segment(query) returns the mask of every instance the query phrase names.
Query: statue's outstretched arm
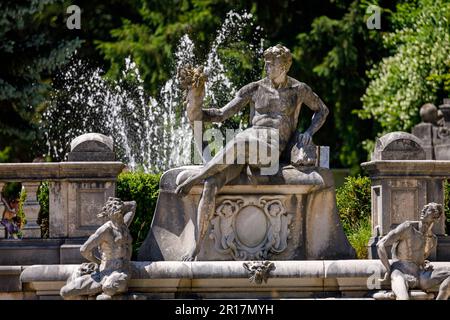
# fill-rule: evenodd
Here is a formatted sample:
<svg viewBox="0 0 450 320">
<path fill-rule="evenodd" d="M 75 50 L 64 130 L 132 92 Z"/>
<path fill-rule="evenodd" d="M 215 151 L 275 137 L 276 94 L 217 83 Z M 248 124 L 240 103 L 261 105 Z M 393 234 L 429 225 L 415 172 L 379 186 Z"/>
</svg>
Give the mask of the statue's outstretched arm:
<svg viewBox="0 0 450 320">
<path fill-rule="evenodd" d="M 221 122 L 229 118 L 240 111 L 244 107 L 250 102 L 252 95 L 256 85 L 252 83 L 245 86 L 238 91 L 234 99 L 222 108 L 213 108 L 203 109 L 203 120 L 207 122 Z"/>
<path fill-rule="evenodd" d="M 302 102 L 307 105 L 310 109 L 314 111 L 314 114 L 312 118 L 310 127 L 304 132 L 310 136 L 315 134 L 323 125 L 329 112 L 329 110 L 317 94 L 313 92 L 311 88 L 304 83 L 300 88 L 300 94 L 302 98 Z"/>
<path fill-rule="evenodd" d="M 123 210 L 124 214 L 124 223 L 129 227 L 131 224 L 135 215 L 136 208 L 137 206 L 136 201 L 126 201 L 128 202 L 124 202 L 124 206 Z"/>
</svg>

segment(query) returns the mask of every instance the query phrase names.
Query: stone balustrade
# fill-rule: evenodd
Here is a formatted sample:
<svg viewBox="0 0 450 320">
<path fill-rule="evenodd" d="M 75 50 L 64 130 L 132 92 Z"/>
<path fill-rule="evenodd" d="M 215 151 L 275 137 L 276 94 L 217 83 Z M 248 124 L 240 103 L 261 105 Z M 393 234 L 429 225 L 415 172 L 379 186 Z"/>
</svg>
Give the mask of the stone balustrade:
<svg viewBox="0 0 450 320">
<path fill-rule="evenodd" d="M 308 261 L 273 261 L 274 267 L 267 276 L 267 282 L 256 283 L 249 280 L 250 274 L 243 265 L 243 261 L 205 261 L 185 262 L 179 261 L 133 262 L 128 295 L 117 299 L 163 299 L 184 298 L 213 299 L 242 298 L 246 299 L 315 298 L 335 297 L 340 298 L 364 298 L 371 299 L 374 294 L 384 290 L 390 290 L 390 283 L 381 283 L 377 281 L 384 276 L 385 270 L 379 260 L 312 260 Z M 61 299 L 58 292 L 77 266 L 73 265 L 35 265 L 30 267 L 26 267 L 20 276 L 21 289 L 17 289 L 18 299 L 28 295 L 32 299 Z M 450 270 L 450 262 L 432 262 L 433 268 L 441 270 Z M 430 291 L 436 294 L 437 286 Z"/>
<path fill-rule="evenodd" d="M 26 265 L 40 263 L 78 263 L 83 261 L 79 251 L 80 245 L 105 221 L 96 216 L 109 196 L 115 196 L 116 182 L 117 176 L 125 167 L 123 163 L 115 161 L 115 157 L 112 138 L 96 133 L 88 133 L 75 138 L 70 144 L 70 150 L 67 162 L 60 162 L 6 163 L 0 164 L 0 191 L 9 182 L 20 182 L 26 193 L 26 198 L 23 204 L 23 209 L 27 222 L 22 231 L 24 236 L 22 240 L 0 240 L 0 265 Z M 43 180 L 49 183 L 49 239 L 41 239 L 41 230 L 37 221 L 40 209 L 40 205 L 37 198 L 38 189 Z M 4 212 L 4 205 L 0 202 L 0 212 Z M 4 234 L 0 234 L 0 238 L 4 238 Z M 0 227 L 1 232 L 5 231 Z"/>
<path fill-rule="evenodd" d="M 97 221 L 96 213 L 107 198 L 115 195 L 115 183 L 117 176 L 122 170 L 124 166 L 121 162 L 72 162 L 50 163 L 8 163 L 0 164 L 0 190 L 9 182 L 20 182 L 27 193 L 23 208 L 27 221 L 23 231 L 25 238 L 41 238 L 40 227 L 37 223 L 40 207 L 37 197 L 38 189 L 42 181 L 49 181 L 49 204 L 50 238 L 73 237 L 86 237 L 100 225 L 102 221 Z M 1 203 L 0 209 L 2 213 L 5 207 Z"/>
</svg>

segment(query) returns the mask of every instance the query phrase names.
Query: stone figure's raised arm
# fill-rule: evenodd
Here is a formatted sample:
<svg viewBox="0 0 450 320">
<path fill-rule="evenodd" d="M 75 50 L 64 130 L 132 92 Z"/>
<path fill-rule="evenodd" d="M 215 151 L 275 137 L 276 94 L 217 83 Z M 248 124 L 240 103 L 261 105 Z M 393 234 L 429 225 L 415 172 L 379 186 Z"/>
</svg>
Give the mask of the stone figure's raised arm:
<svg viewBox="0 0 450 320">
<path fill-rule="evenodd" d="M 203 109 L 203 120 L 207 122 L 221 122 L 229 118 L 238 112 L 250 102 L 253 93 L 256 85 L 252 83 L 245 86 L 239 90 L 236 94 L 235 98 L 222 108 L 215 108 Z"/>
<path fill-rule="evenodd" d="M 313 92 L 311 88 L 305 84 L 300 85 L 300 94 L 303 103 L 307 105 L 310 109 L 314 111 L 314 114 L 312 118 L 310 127 L 304 132 L 310 136 L 315 134 L 323 125 L 329 112 L 329 110 L 317 94 Z"/>
<path fill-rule="evenodd" d="M 124 223 L 129 227 L 135 215 L 136 207 L 137 206 L 136 201 L 126 201 L 128 202 L 124 202 L 123 212 L 124 214 Z"/>
</svg>

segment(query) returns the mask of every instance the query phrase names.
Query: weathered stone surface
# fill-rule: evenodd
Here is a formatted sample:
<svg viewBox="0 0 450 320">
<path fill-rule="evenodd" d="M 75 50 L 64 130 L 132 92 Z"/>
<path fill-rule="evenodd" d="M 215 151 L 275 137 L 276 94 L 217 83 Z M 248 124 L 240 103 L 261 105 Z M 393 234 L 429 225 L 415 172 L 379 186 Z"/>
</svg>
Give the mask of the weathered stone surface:
<svg viewBox="0 0 450 320">
<path fill-rule="evenodd" d="M 85 180 L 83 179 L 115 180 L 117 176 L 123 169 L 126 166 L 120 162 L 111 161 L 107 162 L 77 162 L 43 163 L 0 163 L 0 180 L 11 182 L 54 180 Z"/>
<path fill-rule="evenodd" d="M 115 161 L 115 155 L 113 147 L 113 139 L 102 134 L 96 133 L 89 133 L 76 137 L 71 143 L 71 148 L 68 157 L 68 161 Z"/>
<path fill-rule="evenodd" d="M 0 265 L 22 265 L 45 264 L 55 264 L 60 263 L 60 251 L 59 253 L 60 245 L 65 241 L 60 239 L 31 239 L 13 240 L 7 239 L 9 240 L 0 241 Z"/>
<path fill-rule="evenodd" d="M 447 99 L 443 99 L 443 104 L 439 106 L 439 110 L 443 113 L 443 117 L 445 122 L 445 126 L 448 127 L 450 127 L 450 98 L 445 98 Z"/>
<path fill-rule="evenodd" d="M 270 272 L 270 277 L 267 283 L 255 284 L 248 281 L 248 272 L 239 261 L 229 261 L 163 262 L 132 262 L 132 270 L 129 288 L 130 293 L 144 296 L 149 299 L 186 297 L 195 298 L 299 298 L 332 296 L 357 297 L 370 297 L 373 290 L 390 290 L 389 283 L 378 285 L 372 281 L 383 276 L 385 271 L 380 261 L 376 260 L 332 260 L 330 261 L 272 261 L 276 268 Z M 24 287 L 30 288 L 43 298 L 57 297 L 57 293 L 67 279 L 77 267 L 77 265 L 53 265 L 47 266 L 37 265 L 26 268 L 22 273 L 21 278 Z M 450 270 L 450 262 L 432 262 L 434 268 L 440 270 Z M 436 292 L 437 288 L 433 288 L 430 292 Z"/>
<path fill-rule="evenodd" d="M 380 240 L 377 245 L 378 253 L 380 259 L 387 271 L 384 277 L 383 281 L 390 279 L 392 290 L 398 300 L 410 300 L 409 289 L 420 289 L 426 291 L 432 287 L 439 286 L 439 291 L 436 299 L 441 300 L 447 300 L 450 295 L 450 271 L 442 270 L 434 270 L 427 258 L 435 247 L 437 243 L 437 239 L 431 230 L 434 223 L 444 216 L 444 209 L 442 204 L 430 203 L 423 207 L 420 214 L 420 219 L 413 221 L 404 221 Z M 387 246 L 392 247 L 392 255 L 393 263 L 389 263 Z"/>
<path fill-rule="evenodd" d="M 265 259 L 270 255 L 280 254 L 276 259 L 282 259 L 283 254 L 290 258 L 294 256 L 313 258 L 337 256 L 351 257 L 354 253 L 344 235 L 335 209 L 334 186 L 321 166 L 328 166 L 327 159 L 329 155 L 326 149 L 318 148 L 312 141 L 313 135 L 322 127 L 329 112 L 325 104 L 307 85 L 287 76 L 292 60 L 292 53 L 281 44 L 268 48 L 264 53 L 267 77 L 249 84 L 240 89 L 232 100 L 222 108 L 202 109 L 205 90 L 205 78 L 201 69 L 182 65 L 178 74 L 180 82 L 186 92 L 187 114 L 194 131 L 197 146 L 204 147 L 197 129 L 204 128 L 203 122 L 222 122 L 245 107 L 250 106 L 250 124 L 248 128 L 238 133 L 202 167 L 184 170 L 173 181 L 161 182 L 161 190 L 169 183 L 168 193 L 161 192 L 149 237 L 140 252 L 140 259 L 155 259 L 165 254 L 164 259 L 187 260 L 198 259 L 202 260 L 253 259 Z M 286 217 L 279 213 L 272 215 L 260 205 L 263 195 L 270 201 L 275 201 L 280 195 L 290 195 L 284 199 L 291 208 Z M 185 227 L 196 226 L 194 235 L 181 245 L 187 250 L 178 257 L 168 256 L 167 242 L 173 244 L 180 243 L 180 237 L 186 237 Z M 309 128 L 302 133 L 297 130 L 301 106 L 309 107 L 314 113 Z M 289 241 L 291 224 L 286 219 L 298 219 L 291 227 L 296 229 L 292 234 L 305 228 L 306 239 Z M 224 209 L 217 199 L 222 195 L 224 201 L 236 201 L 229 206 L 238 209 Z M 168 224 L 156 222 L 162 214 L 170 215 L 173 221 Z M 241 194 L 241 199 L 226 200 L 226 196 Z M 293 251 L 301 241 L 303 246 L 296 255 Z M 283 203 L 277 211 L 287 210 Z M 213 247 L 208 236 L 215 239 Z M 166 174 L 162 180 L 167 179 L 170 174 Z M 211 223 L 215 225 L 211 234 Z M 174 218 L 177 213 L 183 217 Z M 248 195 L 259 195 L 252 198 Z M 190 245 L 194 238 L 194 246 Z M 321 233 L 321 238 L 315 235 Z M 200 192 L 200 199 L 196 196 Z"/>
<path fill-rule="evenodd" d="M 422 106 L 420 110 L 420 114 L 423 121 L 412 128 L 412 133 L 422 140 L 424 149 L 427 155 L 427 159 L 446 160 L 450 160 L 450 99 L 444 99 L 443 104 L 439 106 L 439 110 L 435 105 L 428 103 Z"/>
<path fill-rule="evenodd" d="M 414 126 L 412 130 L 412 134 L 422 140 L 422 145 L 426 154 L 426 159 L 430 160 L 435 159 L 435 156 L 433 142 L 433 124 L 429 123 L 420 123 L 415 126 Z"/>
<path fill-rule="evenodd" d="M 128 283 L 130 279 L 130 263 L 132 252 L 132 239 L 128 228 L 134 218 L 136 207 L 136 201 L 124 202 L 117 198 L 110 197 L 103 207 L 98 212 L 98 217 L 104 217 L 108 220 L 92 234 L 80 248 L 80 253 L 88 262 L 80 265 L 67 280 L 66 285 L 61 288 L 60 294 L 65 299 L 72 299 L 85 296 L 96 296 L 96 300 L 111 300 L 113 296 L 122 294 L 128 292 Z"/>
<path fill-rule="evenodd" d="M 212 218 L 214 222 L 210 225 L 198 256 L 198 260 L 229 260 L 234 259 L 243 260 L 260 254 L 259 259 L 269 258 L 272 260 L 350 258 L 354 256 L 354 252 L 344 234 L 336 210 L 333 177 L 332 172 L 325 168 L 307 167 L 301 169 L 288 166 L 282 168 L 278 174 L 269 180 L 264 176 L 256 176 L 257 185 L 251 183 L 244 173 L 231 183 L 224 186 L 217 196 L 216 211 L 227 200 L 233 203 L 241 202 L 243 208 L 249 208 L 253 211 L 261 210 L 262 216 L 258 215 L 251 218 L 246 214 L 241 218 L 245 222 L 258 218 L 259 231 L 264 231 L 264 218 L 265 222 L 264 238 L 253 226 L 245 231 L 242 227 L 235 228 L 239 211 L 233 212 L 230 220 L 217 214 Z M 179 261 L 183 254 L 195 245 L 196 208 L 201 190 L 200 186 L 195 186 L 187 197 L 182 198 L 174 193 L 176 177 L 184 168 L 168 170 L 162 177 L 160 183 L 160 193 L 150 232 L 139 251 L 138 260 L 165 261 Z M 268 204 L 278 201 L 282 202 L 281 216 L 271 218 L 261 201 Z M 250 235 L 241 235 L 246 231 Z"/>
<path fill-rule="evenodd" d="M 384 161 L 373 161 L 360 164 L 368 173 L 372 181 L 372 218 L 373 236 L 383 236 L 393 228 L 400 223 L 407 220 L 418 220 L 420 210 L 426 203 L 431 202 L 443 203 L 444 199 L 443 188 L 443 183 L 450 175 L 450 161 L 425 160 L 421 161 L 403 161 L 388 160 Z M 438 235 L 445 235 L 445 219 L 441 218 L 434 226 L 433 231 Z"/>
<path fill-rule="evenodd" d="M 372 161 L 379 160 L 425 160 L 427 157 L 422 145 L 422 141 L 415 136 L 411 134 L 403 132 L 391 132 L 377 139 L 375 148 L 372 157 Z"/>
<path fill-rule="evenodd" d="M 22 284 L 20 280 L 20 275 L 23 270 L 22 266 L 0 266 L 0 292 L 17 292 L 22 291 Z"/>
</svg>

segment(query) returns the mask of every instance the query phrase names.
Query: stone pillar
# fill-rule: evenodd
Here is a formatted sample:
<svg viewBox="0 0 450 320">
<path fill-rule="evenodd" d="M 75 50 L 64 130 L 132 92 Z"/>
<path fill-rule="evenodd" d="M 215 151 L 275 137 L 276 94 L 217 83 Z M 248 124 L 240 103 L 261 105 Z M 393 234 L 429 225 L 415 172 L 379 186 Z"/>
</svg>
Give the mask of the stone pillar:
<svg viewBox="0 0 450 320">
<path fill-rule="evenodd" d="M 49 238 L 64 238 L 68 237 L 68 201 L 67 197 L 69 192 L 67 191 L 69 182 L 65 181 L 51 181 L 49 184 L 49 213 L 50 211 L 49 220 Z"/>
<path fill-rule="evenodd" d="M 115 183 L 117 176 L 123 168 L 123 164 L 114 161 L 115 157 L 112 138 L 96 133 L 88 133 L 75 138 L 71 143 L 67 162 L 60 162 L 59 173 L 64 179 L 52 180 L 49 186 L 49 202 L 50 218 L 49 225 L 51 238 L 85 238 L 95 232 L 105 221 L 96 216 L 108 198 L 115 196 Z"/>
<path fill-rule="evenodd" d="M 6 232 L 4 227 L 2 226 L 4 225 L 0 225 L 0 239 L 4 239 L 6 235 Z M 3 201 L 0 201 L 0 220 L 2 215 L 5 209 L 5 207 Z M 5 184 L 4 182 L 0 182 L 0 195 L 2 191 Z"/>
<path fill-rule="evenodd" d="M 41 232 L 40 227 L 37 223 L 38 216 L 40 209 L 40 205 L 37 199 L 37 192 L 41 182 L 22 182 L 22 185 L 26 192 L 26 197 L 25 201 L 23 205 L 23 209 L 27 222 L 24 228 L 23 227 L 24 238 L 41 238 Z"/>
<path fill-rule="evenodd" d="M 402 132 L 395 132 L 385 135 L 377 140 L 371 162 L 362 163 L 362 167 L 366 169 L 370 176 L 372 187 L 371 191 L 372 235 L 368 245 L 369 249 L 369 258 L 378 258 L 376 245 L 380 239 L 397 226 L 405 221 L 419 221 L 420 213 L 426 203 L 434 202 L 443 204 L 444 198 L 443 182 L 450 174 L 450 161 L 444 161 L 426 160 L 427 156 L 420 139 L 410 134 Z M 437 236 L 445 236 L 445 215 L 441 220 L 435 223 L 433 231 Z M 433 260 L 436 256 L 436 251 L 429 256 Z"/>
</svg>

